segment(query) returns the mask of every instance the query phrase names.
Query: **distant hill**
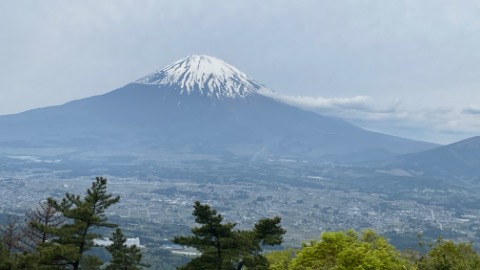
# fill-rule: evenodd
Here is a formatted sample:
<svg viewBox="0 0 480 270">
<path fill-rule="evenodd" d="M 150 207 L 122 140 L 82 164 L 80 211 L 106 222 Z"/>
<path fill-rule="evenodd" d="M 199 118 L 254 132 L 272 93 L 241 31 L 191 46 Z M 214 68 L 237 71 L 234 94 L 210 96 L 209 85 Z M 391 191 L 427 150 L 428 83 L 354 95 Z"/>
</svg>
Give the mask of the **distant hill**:
<svg viewBox="0 0 480 270">
<path fill-rule="evenodd" d="M 417 153 L 402 155 L 388 161 L 387 166 L 391 168 L 400 168 L 420 175 L 424 175 L 442 177 L 473 177 L 480 178 L 480 136 L 477 136 L 448 145 Z"/>
<path fill-rule="evenodd" d="M 334 156 L 336 160 L 365 160 L 432 149 L 436 145 L 368 131 L 337 118 L 324 116 L 282 103 L 261 93 L 272 92 L 242 72 L 219 59 L 208 56 L 190 56 L 127 85 L 106 94 L 74 101 L 62 105 L 36 109 L 13 115 L 0 116 L 0 153 L 29 153 L 85 155 L 134 155 L 152 157 L 159 155 L 179 154 L 186 158 L 205 155 L 228 156 L 245 156 L 253 158 L 275 158 L 290 157 L 304 159 L 328 159 Z"/>
</svg>

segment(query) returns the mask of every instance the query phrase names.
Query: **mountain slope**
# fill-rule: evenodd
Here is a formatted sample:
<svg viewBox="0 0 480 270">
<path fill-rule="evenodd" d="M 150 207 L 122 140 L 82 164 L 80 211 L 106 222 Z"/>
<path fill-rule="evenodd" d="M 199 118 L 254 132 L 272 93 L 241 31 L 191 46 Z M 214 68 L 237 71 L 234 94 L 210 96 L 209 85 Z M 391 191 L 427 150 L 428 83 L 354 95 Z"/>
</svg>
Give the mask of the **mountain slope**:
<svg viewBox="0 0 480 270">
<path fill-rule="evenodd" d="M 389 161 L 388 167 L 393 168 L 398 168 L 419 174 L 440 177 L 453 177 L 455 176 L 480 177 L 480 136 L 477 136 L 448 145 L 417 153 L 415 153 L 399 156 Z"/>
<path fill-rule="evenodd" d="M 323 116 L 281 103 L 260 93 L 269 90 L 235 68 L 216 58 L 205 56 L 192 56 L 175 63 L 123 87 L 106 94 L 70 102 L 63 105 L 37 109 L 14 115 L 0 116 L 0 148 L 7 153 L 17 148 L 37 149 L 58 148 L 66 152 L 89 153 L 153 155 L 162 153 L 211 154 L 228 154 L 258 157 L 284 157 L 317 158 L 330 155 L 346 155 L 379 149 L 393 154 L 413 152 L 433 148 L 432 144 L 414 141 L 367 131 L 339 119 Z"/>
</svg>

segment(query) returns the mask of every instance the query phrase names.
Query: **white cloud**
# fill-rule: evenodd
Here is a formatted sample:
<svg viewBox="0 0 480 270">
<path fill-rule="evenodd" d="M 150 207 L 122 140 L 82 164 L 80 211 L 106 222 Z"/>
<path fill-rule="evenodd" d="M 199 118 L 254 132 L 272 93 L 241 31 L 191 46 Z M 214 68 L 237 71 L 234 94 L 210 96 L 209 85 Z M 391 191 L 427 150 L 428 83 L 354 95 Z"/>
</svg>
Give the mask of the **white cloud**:
<svg viewBox="0 0 480 270">
<path fill-rule="evenodd" d="M 480 130 L 480 107 L 473 106 L 469 106 L 465 108 L 442 107 L 428 108 L 411 108 L 398 101 L 379 101 L 367 96 L 356 96 L 348 98 L 333 98 L 302 96 L 291 96 L 285 95 L 269 94 L 269 95 L 285 103 L 326 115 L 342 118 L 353 123 L 370 130 L 414 139 L 446 144 L 478 135 Z"/>
<path fill-rule="evenodd" d="M 345 98 L 332 98 L 305 96 L 298 96 L 280 95 L 275 93 L 265 94 L 285 103 L 322 113 L 338 116 L 348 116 L 348 118 L 371 119 L 380 119 L 397 112 L 401 111 L 400 107 L 401 103 L 398 101 L 391 102 L 387 105 L 381 104 L 376 104 L 372 98 L 368 96 L 357 96 Z"/>
</svg>

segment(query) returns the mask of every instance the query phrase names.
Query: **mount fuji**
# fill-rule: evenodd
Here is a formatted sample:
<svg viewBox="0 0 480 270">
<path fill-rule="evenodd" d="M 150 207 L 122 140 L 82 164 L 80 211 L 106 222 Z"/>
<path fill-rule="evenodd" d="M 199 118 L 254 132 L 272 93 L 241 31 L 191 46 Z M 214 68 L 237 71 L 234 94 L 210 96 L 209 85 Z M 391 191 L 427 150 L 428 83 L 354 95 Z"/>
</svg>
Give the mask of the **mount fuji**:
<svg viewBox="0 0 480 270">
<path fill-rule="evenodd" d="M 366 160 L 375 157 L 385 157 L 430 149 L 436 145 L 367 131 L 338 118 L 324 116 L 285 104 L 275 99 L 272 91 L 236 68 L 215 57 L 195 55 L 178 61 L 162 69 L 106 94 L 73 101 L 62 105 L 36 109 L 17 114 L 0 116 L 0 153 L 57 153 L 81 155 L 132 155 L 153 157 L 157 155 L 181 154 L 185 156 L 223 155 L 267 158 L 346 159 Z"/>
</svg>

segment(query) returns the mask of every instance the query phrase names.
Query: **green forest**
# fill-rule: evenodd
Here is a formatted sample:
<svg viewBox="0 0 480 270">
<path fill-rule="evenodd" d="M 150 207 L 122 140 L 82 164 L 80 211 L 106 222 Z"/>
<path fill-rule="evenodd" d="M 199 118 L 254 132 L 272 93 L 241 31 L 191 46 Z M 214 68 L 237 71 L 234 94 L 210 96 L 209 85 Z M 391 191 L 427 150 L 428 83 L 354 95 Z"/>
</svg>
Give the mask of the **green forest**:
<svg viewBox="0 0 480 270">
<path fill-rule="evenodd" d="M 432 243 L 426 243 L 419 238 L 417 250 L 398 250 L 386 239 L 372 230 L 366 230 L 359 232 L 353 230 L 324 232 L 319 239 L 303 243 L 300 248 L 286 248 L 282 247 L 283 237 L 287 232 L 281 225 L 281 216 L 259 219 L 250 230 L 236 229 L 237 224 L 224 221 L 223 216 L 210 206 L 197 201 L 193 206 L 192 214 L 197 224 L 188 235 L 179 235 L 170 240 L 176 244 L 193 248 L 200 253 L 184 265 L 177 265 L 178 270 L 268 270 L 324 270 L 377 270 L 385 269 L 414 270 L 459 270 L 480 269 L 480 256 L 474 249 L 471 243 L 457 243 L 439 238 Z M 0 228 L 0 270 L 34 269 L 57 270 L 71 269 L 96 270 L 128 270 L 149 269 L 154 266 L 143 258 L 141 247 L 126 244 L 126 238 L 121 228 L 116 224 L 109 222 L 106 214 L 109 207 L 119 202 L 121 198 L 113 195 L 107 191 L 107 178 L 97 177 L 83 195 L 66 193 L 62 199 L 48 198 L 38 204 L 37 208 L 26 213 L 25 217 L 11 217 Z M 96 245 L 94 240 L 109 236 L 109 245 L 103 246 Z M 95 250 L 101 249 L 109 256 L 99 256 Z M 264 251 L 267 246 L 276 246 L 276 251 Z"/>
</svg>

